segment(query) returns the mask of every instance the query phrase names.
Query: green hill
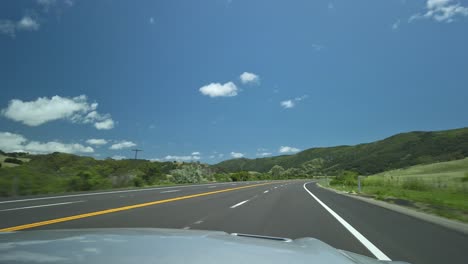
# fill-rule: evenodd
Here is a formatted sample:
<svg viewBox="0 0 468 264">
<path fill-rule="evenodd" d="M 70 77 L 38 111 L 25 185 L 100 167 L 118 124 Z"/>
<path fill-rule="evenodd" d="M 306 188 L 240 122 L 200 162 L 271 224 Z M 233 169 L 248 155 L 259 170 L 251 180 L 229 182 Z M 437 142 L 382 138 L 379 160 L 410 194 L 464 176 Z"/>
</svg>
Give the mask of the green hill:
<svg viewBox="0 0 468 264">
<path fill-rule="evenodd" d="M 252 159 L 241 158 L 224 161 L 213 166 L 219 170 L 230 172 L 245 170 L 250 171 L 267 172 L 277 164 L 285 169 L 294 168 L 303 169 L 313 163 L 313 171 L 316 175 L 325 174 L 335 174 L 344 170 L 352 170 L 364 175 L 368 175 L 394 169 L 403 168 L 414 165 L 461 159 L 468 156 L 468 128 L 450 130 L 427 132 L 417 132 L 401 133 L 379 141 L 351 146 L 342 146 L 308 149 L 293 155 L 288 155 L 264 158 Z"/>
</svg>

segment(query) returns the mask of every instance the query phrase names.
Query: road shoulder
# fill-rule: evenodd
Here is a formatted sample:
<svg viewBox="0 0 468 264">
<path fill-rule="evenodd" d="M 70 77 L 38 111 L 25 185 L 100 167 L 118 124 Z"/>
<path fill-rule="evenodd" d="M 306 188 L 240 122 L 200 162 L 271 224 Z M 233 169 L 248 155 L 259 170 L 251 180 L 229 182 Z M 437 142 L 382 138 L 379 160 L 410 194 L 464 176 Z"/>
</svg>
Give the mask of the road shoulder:
<svg viewBox="0 0 468 264">
<path fill-rule="evenodd" d="M 449 219 L 434 215 L 419 211 L 406 207 L 377 200 L 370 198 L 359 196 L 329 188 L 316 183 L 316 185 L 324 189 L 346 196 L 369 203 L 378 206 L 400 213 L 422 220 L 428 222 L 442 226 L 468 235 L 468 224 Z"/>
</svg>

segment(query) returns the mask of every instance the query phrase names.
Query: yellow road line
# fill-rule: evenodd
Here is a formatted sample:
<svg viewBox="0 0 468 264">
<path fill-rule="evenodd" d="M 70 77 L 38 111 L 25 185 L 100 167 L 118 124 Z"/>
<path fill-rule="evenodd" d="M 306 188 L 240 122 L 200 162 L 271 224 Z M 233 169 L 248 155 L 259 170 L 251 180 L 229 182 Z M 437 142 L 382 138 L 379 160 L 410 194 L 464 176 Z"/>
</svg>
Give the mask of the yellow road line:
<svg viewBox="0 0 468 264">
<path fill-rule="evenodd" d="M 106 214 L 128 210 L 149 206 L 159 204 L 172 202 L 182 200 L 211 195 L 226 192 L 242 189 L 265 185 L 270 183 L 263 183 L 261 184 L 257 184 L 240 187 L 225 189 L 197 194 L 184 196 L 162 200 L 160 200 L 144 203 L 127 206 L 104 210 L 98 211 L 66 217 L 54 219 L 32 223 L 0 229 L 0 232 L 6 232 L 22 230 L 42 226 L 47 225 L 79 219 Z"/>
</svg>

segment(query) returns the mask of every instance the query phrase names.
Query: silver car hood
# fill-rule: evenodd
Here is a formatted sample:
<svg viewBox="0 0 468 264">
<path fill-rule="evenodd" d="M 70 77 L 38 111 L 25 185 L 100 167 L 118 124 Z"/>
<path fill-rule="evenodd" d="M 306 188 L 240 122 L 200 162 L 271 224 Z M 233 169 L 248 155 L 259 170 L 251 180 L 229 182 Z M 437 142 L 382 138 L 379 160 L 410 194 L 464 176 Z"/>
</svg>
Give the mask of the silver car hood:
<svg viewBox="0 0 468 264">
<path fill-rule="evenodd" d="M 314 238 L 304 238 L 292 240 L 282 240 L 263 238 L 254 238 L 214 231 L 168 229 L 144 229 L 88 229 L 66 230 L 46 230 L 0 233 L 0 263 L 116 263 L 198 263 L 202 264 L 213 263 L 282 263 L 313 263 L 346 264 L 351 263 L 372 264 L 383 263 L 374 259 L 336 249 Z M 384 262 L 388 263 L 404 263 L 402 262 Z"/>
</svg>

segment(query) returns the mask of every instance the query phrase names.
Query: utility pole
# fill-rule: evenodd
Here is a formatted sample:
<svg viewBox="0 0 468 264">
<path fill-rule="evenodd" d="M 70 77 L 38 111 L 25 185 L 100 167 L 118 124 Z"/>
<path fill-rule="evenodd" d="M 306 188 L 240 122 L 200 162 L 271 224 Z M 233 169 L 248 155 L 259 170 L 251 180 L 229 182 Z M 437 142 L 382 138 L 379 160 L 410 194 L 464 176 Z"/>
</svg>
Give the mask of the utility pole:
<svg viewBox="0 0 468 264">
<path fill-rule="evenodd" d="M 137 153 L 142 151 L 144 150 L 136 149 L 131 150 L 135 152 L 135 158 L 134 158 L 136 161 L 137 157 Z"/>
</svg>

